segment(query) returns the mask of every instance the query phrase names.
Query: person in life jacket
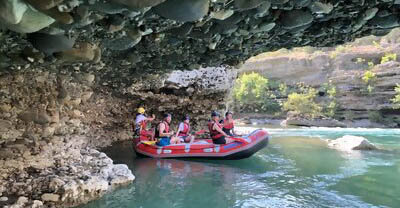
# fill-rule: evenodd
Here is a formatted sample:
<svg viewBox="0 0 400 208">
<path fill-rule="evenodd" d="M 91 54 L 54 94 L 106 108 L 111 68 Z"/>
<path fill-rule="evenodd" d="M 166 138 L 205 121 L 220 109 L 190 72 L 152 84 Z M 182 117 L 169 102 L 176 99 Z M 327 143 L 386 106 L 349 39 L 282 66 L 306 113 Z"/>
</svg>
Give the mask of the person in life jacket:
<svg viewBox="0 0 400 208">
<path fill-rule="evenodd" d="M 227 144 L 233 142 L 233 140 L 229 138 L 228 139 L 229 135 L 228 135 L 222 130 L 222 126 L 219 122 L 219 115 L 217 112 L 213 111 L 211 115 L 212 119 L 211 120 L 208 124 L 208 128 L 210 132 L 210 135 L 214 144 Z"/>
<path fill-rule="evenodd" d="M 156 137 L 160 139 L 158 141 L 156 144 L 159 146 L 166 146 L 172 144 L 176 144 L 180 143 L 180 139 L 177 137 L 173 136 L 175 132 L 171 131 L 170 132 L 170 127 L 169 125 L 171 122 L 172 117 L 171 114 L 164 114 L 163 119 L 163 121 L 159 123 L 156 133 Z"/>
<path fill-rule="evenodd" d="M 179 125 L 176 135 L 177 138 L 178 136 L 181 140 L 181 142 L 192 143 L 194 140 L 194 135 L 193 137 L 190 133 L 190 125 L 189 120 L 190 122 L 190 117 L 188 116 L 184 116 L 183 120 Z"/>
<path fill-rule="evenodd" d="M 225 113 L 225 119 L 223 120 L 222 121 L 223 128 L 222 129 L 227 135 L 232 136 L 237 135 L 236 133 L 235 135 L 234 128 L 234 121 L 232 115 L 233 115 L 231 111 L 230 113 L 229 111 Z"/>
<path fill-rule="evenodd" d="M 146 130 L 147 126 L 147 123 L 153 121 L 155 118 L 154 113 L 151 118 L 149 118 L 144 115 L 145 111 L 146 110 L 142 107 L 139 107 L 137 111 L 137 114 L 135 119 L 135 123 L 134 127 L 136 135 L 141 136 L 139 137 L 144 138 L 150 140 L 153 138 L 154 138 L 154 130 Z"/>
</svg>

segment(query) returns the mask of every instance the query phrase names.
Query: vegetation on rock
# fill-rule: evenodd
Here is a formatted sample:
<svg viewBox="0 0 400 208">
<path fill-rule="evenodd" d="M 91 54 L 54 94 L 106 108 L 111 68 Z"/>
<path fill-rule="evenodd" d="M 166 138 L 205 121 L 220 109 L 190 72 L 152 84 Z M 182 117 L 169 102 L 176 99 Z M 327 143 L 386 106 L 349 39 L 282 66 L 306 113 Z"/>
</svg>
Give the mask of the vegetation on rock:
<svg viewBox="0 0 400 208">
<path fill-rule="evenodd" d="M 316 89 L 312 88 L 307 88 L 303 93 L 299 93 L 295 92 L 288 95 L 288 98 L 286 102 L 284 102 L 283 106 L 283 110 L 291 112 L 297 115 L 302 115 L 307 117 L 314 118 L 320 116 L 322 112 L 322 107 L 315 102 L 315 98 L 317 94 L 317 93 Z"/>
<path fill-rule="evenodd" d="M 397 84 L 397 86 L 395 88 L 396 95 L 395 96 L 391 101 L 395 104 L 394 107 L 396 109 L 400 109 L 400 84 Z"/>
<path fill-rule="evenodd" d="M 397 55 L 396 53 L 387 53 L 382 57 L 381 62 L 381 64 L 383 64 L 390 61 L 396 61 Z"/>
<path fill-rule="evenodd" d="M 234 98 L 236 102 L 239 106 L 237 107 L 244 111 L 259 111 L 266 112 L 270 113 L 280 111 L 280 107 L 275 98 L 277 97 L 274 94 L 270 89 L 269 84 L 269 80 L 257 73 L 253 73 L 245 74 L 241 75 L 237 80 L 234 89 Z"/>
<path fill-rule="evenodd" d="M 369 70 L 365 72 L 362 78 L 361 78 L 364 83 L 365 83 L 366 87 L 367 88 L 363 89 L 362 90 L 366 91 L 368 95 L 372 94 L 373 90 L 374 90 L 374 86 L 373 85 L 376 79 L 376 74 L 370 70 Z"/>
</svg>

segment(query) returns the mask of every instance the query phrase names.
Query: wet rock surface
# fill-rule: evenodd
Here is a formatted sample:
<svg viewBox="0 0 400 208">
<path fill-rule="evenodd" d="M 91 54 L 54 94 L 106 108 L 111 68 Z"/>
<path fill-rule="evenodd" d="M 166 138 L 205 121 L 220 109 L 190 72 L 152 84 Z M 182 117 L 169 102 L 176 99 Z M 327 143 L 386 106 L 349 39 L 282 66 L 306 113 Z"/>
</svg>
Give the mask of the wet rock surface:
<svg viewBox="0 0 400 208">
<path fill-rule="evenodd" d="M 191 69 L 193 65 L 218 67 L 227 64 L 233 66 L 241 63 L 250 57 L 267 51 L 304 45 L 319 46 L 330 46 L 344 43 L 369 34 L 383 35 L 399 25 L 398 17 L 400 5 L 393 1 L 297 1 L 289 0 L 281 1 L 269 0 L 233 1 L 221 0 L 217 1 L 201 0 L 159 0 L 139 1 L 117 0 L 87 0 L 83 1 L 67 0 L 62 1 L 50 0 L 46 1 L 26 0 L 7 0 L 0 4 L 1 24 L 4 29 L 2 36 L 7 40 L 3 42 L 8 49 L 2 50 L 9 57 L 14 53 L 20 53 L 24 47 L 33 47 L 49 55 L 53 52 L 69 49 L 70 43 L 61 37 L 63 35 L 77 39 L 74 48 L 79 48 L 79 43 L 85 42 L 92 45 L 97 45 L 102 57 L 101 61 L 108 66 L 116 66 L 114 72 L 133 74 L 145 71 L 162 73 L 166 71 Z M 35 33 L 31 36 L 58 35 L 58 39 L 53 37 L 48 43 L 39 41 L 28 43 L 25 35 L 16 33 Z M 73 62 L 80 62 L 90 60 L 90 58 L 79 59 L 74 57 Z M 130 61 L 132 56 L 141 61 Z M 60 44 L 60 48 L 53 47 Z M 11 47 L 14 43 L 19 45 Z M 67 47 L 61 47 L 64 43 Z"/>
</svg>

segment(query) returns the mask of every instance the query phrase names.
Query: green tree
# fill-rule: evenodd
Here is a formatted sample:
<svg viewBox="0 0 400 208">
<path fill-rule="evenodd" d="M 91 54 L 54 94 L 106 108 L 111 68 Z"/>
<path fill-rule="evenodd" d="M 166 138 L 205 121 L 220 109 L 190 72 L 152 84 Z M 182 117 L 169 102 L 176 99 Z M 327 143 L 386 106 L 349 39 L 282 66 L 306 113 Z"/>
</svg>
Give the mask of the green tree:
<svg viewBox="0 0 400 208">
<path fill-rule="evenodd" d="M 268 79 L 265 78 L 257 73 L 251 72 L 253 73 L 248 74 L 244 74 L 237 80 L 234 91 L 235 98 L 240 102 L 255 101 L 259 100 L 259 98 L 263 96 L 268 89 Z"/>
<path fill-rule="evenodd" d="M 275 96 L 269 87 L 269 80 L 257 73 L 251 72 L 253 73 L 245 74 L 241 75 L 236 81 L 233 94 L 234 94 L 234 98 L 236 102 L 239 106 L 240 110 L 251 111 L 257 111 L 261 110 L 263 112 L 276 112 L 280 111 L 280 104 L 276 101 Z"/>
<path fill-rule="evenodd" d="M 287 101 L 283 103 L 283 108 L 285 111 L 289 111 L 295 113 L 295 114 L 313 118 L 317 117 L 321 115 L 322 109 L 315 101 L 315 99 L 317 92 L 318 91 L 313 88 L 308 88 L 307 92 L 299 93 L 292 93 L 288 95 L 288 97 Z"/>
</svg>

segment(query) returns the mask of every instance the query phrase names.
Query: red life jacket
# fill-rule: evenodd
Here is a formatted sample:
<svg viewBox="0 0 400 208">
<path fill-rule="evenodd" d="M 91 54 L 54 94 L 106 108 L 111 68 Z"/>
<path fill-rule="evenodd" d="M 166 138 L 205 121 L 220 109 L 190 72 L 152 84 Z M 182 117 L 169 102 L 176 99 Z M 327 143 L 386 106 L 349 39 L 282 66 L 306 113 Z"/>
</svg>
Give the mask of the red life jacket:
<svg viewBox="0 0 400 208">
<path fill-rule="evenodd" d="M 145 130 L 147 126 L 147 120 L 144 120 L 140 122 L 140 126 L 141 130 Z"/>
<path fill-rule="evenodd" d="M 226 118 L 223 123 L 225 125 L 222 127 L 229 130 L 234 128 L 234 123 L 233 122 L 229 122 Z"/>
<path fill-rule="evenodd" d="M 210 130 L 210 135 L 212 139 L 217 139 L 223 136 L 223 134 L 222 134 L 216 130 L 214 129 L 213 128 L 214 124 L 219 125 L 217 126 L 221 128 L 221 125 L 218 123 L 216 123 L 212 121 L 211 120 L 208 124 L 209 132 Z"/>
<path fill-rule="evenodd" d="M 160 134 L 163 133 L 169 133 L 169 126 L 167 122 L 165 121 L 163 121 L 160 123 L 159 124 L 157 128 L 158 131 L 156 132 L 158 133 L 157 136 L 160 137 L 161 137 Z M 162 123 L 164 123 L 165 127 L 164 132 L 161 132 L 159 131 L 160 127 L 161 123 Z"/>
<path fill-rule="evenodd" d="M 178 135 L 181 136 L 188 136 L 188 135 L 190 131 L 190 125 L 187 123 L 183 122 L 184 128 L 182 131 L 180 131 Z"/>
</svg>

